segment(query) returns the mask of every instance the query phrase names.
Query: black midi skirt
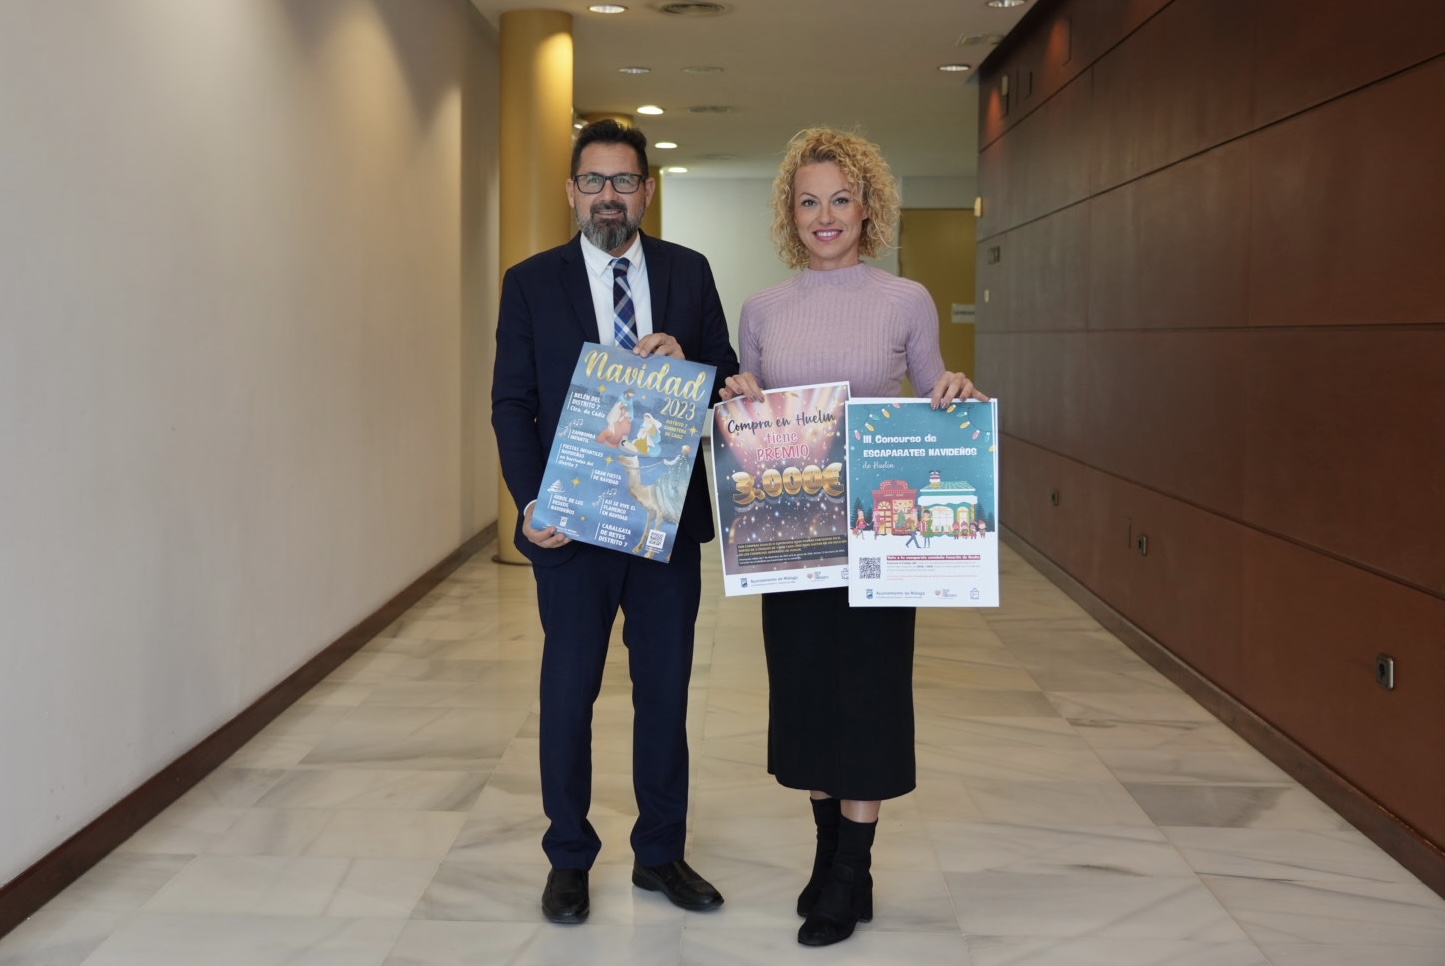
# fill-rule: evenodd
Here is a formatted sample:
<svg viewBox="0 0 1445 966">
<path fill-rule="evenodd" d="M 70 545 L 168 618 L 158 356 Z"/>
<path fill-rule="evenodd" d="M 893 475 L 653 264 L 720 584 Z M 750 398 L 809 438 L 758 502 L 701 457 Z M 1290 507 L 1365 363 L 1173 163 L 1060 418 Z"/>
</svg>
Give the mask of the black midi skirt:
<svg viewBox="0 0 1445 966">
<path fill-rule="evenodd" d="M 915 610 L 911 608 L 849 608 L 846 588 L 764 595 L 761 603 L 764 643 L 769 679 L 768 769 L 783 786 L 824 792 L 835 798 L 866 801 L 894 798 L 912 791 L 916 783 L 912 680 Z"/>
</svg>

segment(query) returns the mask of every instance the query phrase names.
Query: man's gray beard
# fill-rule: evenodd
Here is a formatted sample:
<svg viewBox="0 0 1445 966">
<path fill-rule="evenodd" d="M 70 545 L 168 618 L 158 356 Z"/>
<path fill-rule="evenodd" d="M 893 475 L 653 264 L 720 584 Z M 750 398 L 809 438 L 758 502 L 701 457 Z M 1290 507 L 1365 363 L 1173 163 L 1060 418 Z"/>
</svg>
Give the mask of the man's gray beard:
<svg viewBox="0 0 1445 966">
<path fill-rule="evenodd" d="M 641 223 L 641 214 L 636 221 L 630 220 L 624 210 L 622 219 L 608 221 L 601 223 L 594 221 L 590 212 L 585 220 L 581 212 L 576 212 L 576 219 L 581 233 L 596 247 L 607 252 L 612 252 L 630 244 Z"/>
</svg>

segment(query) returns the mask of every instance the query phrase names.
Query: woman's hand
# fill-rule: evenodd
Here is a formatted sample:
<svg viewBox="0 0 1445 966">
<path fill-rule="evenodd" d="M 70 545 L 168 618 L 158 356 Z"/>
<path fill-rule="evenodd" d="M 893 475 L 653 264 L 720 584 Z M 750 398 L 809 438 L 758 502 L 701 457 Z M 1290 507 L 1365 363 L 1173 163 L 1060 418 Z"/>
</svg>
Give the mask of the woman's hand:
<svg viewBox="0 0 1445 966">
<path fill-rule="evenodd" d="M 959 400 L 974 400 L 986 402 L 991 398 L 978 390 L 968 376 L 961 372 L 951 372 L 945 371 L 937 380 L 930 394 L 931 407 L 935 410 Z"/>
<path fill-rule="evenodd" d="M 535 501 L 526 507 L 521 526 L 521 532 L 528 541 L 539 547 L 546 549 L 555 549 L 570 543 L 570 538 L 556 530 L 554 526 L 543 529 L 535 529 L 531 525 Z"/>
<path fill-rule="evenodd" d="M 746 396 L 756 402 L 764 402 L 764 391 L 755 376 L 750 373 L 745 372 L 726 378 L 724 386 L 719 389 L 720 400 L 726 401 L 734 398 Z"/>
</svg>

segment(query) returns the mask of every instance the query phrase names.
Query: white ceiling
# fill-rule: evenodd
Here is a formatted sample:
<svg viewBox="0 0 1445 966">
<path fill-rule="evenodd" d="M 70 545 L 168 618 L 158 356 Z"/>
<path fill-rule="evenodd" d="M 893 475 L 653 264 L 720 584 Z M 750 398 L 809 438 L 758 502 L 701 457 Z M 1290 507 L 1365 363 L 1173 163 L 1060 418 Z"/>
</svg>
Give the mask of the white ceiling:
<svg viewBox="0 0 1445 966">
<path fill-rule="evenodd" d="M 504 10 L 547 9 L 572 13 L 575 54 L 574 97 L 577 112 L 634 113 L 638 105 L 657 104 L 666 114 L 634 117 L 651 142 L 675 140 L 678 150 L 652 150 L 652 163 L 686 165 L 690 177 L 772 176 L 788 138 L 803 127 L 825 125 L 859 129 L 881 145 L 896 173 L 905 177 L 972 177 L 976 172 L 977 85 L 968 83 L 972 73 L 944 73 L 937 65 L 959 62 L 977 66 L 994 47 L 959 43 L 968 34 L 1006 34 L 1030 6 L 996 10 L 981 0 L 718 0 L 727 10 L 716 16 L 690 17 L 661 13 L 662 0 L 622 0 L 629 12 L 605 16 L 586 10 L 591 0 L 472 0 L 495 27 Z M 694 114 L 690 107 L 717 104 L 736 109 L 732 114 Z M 692 74 L 682 68 L 701 65 L 725 68 L 720 74 Z M 623 66 L 650 66 L 651 73 L 631 76 L 618 71 Z M 708 160 L 715 154 L 736 155 L 736 160 Z"/>
</svg>

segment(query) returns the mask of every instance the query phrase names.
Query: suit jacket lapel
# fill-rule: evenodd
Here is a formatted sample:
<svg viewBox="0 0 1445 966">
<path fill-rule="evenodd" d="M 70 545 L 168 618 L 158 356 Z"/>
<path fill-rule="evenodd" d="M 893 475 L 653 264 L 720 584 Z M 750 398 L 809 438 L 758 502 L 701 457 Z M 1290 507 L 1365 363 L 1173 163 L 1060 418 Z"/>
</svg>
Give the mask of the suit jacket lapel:
<svg viewBox="0 0 1445 966">
<path fill-rule="evenodd" d="M 651 311 L 652 331 L 665 333 L 668 314 L 666 310 L 671 278 L 669 259 L 666 247 L 658 240 L 642 234 L 643 251 L 646 261 L 651 301 Z"/>
<path fill-rule="evenodd" d="M 597 342 L 599 338 L 598 324 L 585 260 L 581 248 L 580 233 L 562 249 L 563 269 L 563 287 L 573 310 L 574 319 L 586 342 Z"/>
</svg>

